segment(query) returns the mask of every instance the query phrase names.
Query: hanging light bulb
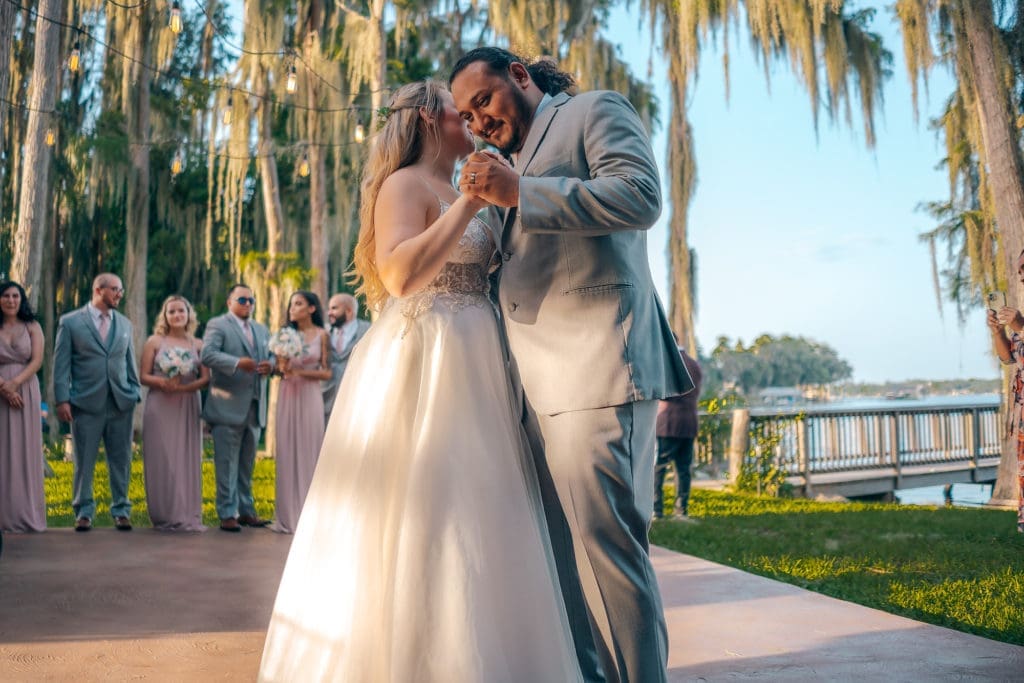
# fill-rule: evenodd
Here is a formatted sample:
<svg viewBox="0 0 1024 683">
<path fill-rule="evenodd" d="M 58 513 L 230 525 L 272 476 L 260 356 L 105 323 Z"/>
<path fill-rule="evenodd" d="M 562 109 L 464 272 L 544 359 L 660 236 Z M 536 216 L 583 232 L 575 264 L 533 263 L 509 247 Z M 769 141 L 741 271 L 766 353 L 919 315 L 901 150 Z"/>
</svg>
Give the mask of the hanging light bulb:
<svg viewBox="0 0 1024 683">
<path fill-rule="evenodd" d="M 50 147 L 55 146 L 56 141 L 55 132 L 53 128 L 47 128 L 45 134 L 45 144 Z"/>
<path fill-rule="evenodd" d="M 228 101 L 226 106 L 223 111 L 222 121 L 224 125 L 230 125 L 232 121 L 233 111 L 233 97 L 228 99 Z"/>
<path fill-rule="evenodd" d="M 68 68 L 72 73 L 76 73 L 79 71 L 81 64 L 81 58 L 80 45 L 78 41 L 76 41 L 68 58 L 67 63 Z"/>
<path fill-rule="evenodd" d="M 354 134 L 354 139 L 356 143 L 362 143 L 365 139 L 365 129 L 362 124 L 358 124 L 355 129 Z"/>
<path fill-rule="evenodd" d="M 170 12 L 168 27 L 175 34 L 180 34 L 183 29 L 183 22 L 180 4 L 178 0 L 174 0 Z"/>
<path fill-rule="evenodd" d="M 308 155 L 304 153 L 302 158 L 298 167 L 298 175 L 301 177 L 308 177 L 310 174 L 310 164 L 308 159 Z"/>
<path fill-rule="evenodd" d="M 286 82 L 286 92 L 293 95 L 297 89 L 297 71 L 295 66 L 293 63 L 289 69 Z"/>
<path fill-rule="evenodd" d="M 178 151 L 172 160 L 170 168 L 172 176 L 176 176 L 182 172 L 183 168 L 183 159 L 180 151 Z"/>
</svg>

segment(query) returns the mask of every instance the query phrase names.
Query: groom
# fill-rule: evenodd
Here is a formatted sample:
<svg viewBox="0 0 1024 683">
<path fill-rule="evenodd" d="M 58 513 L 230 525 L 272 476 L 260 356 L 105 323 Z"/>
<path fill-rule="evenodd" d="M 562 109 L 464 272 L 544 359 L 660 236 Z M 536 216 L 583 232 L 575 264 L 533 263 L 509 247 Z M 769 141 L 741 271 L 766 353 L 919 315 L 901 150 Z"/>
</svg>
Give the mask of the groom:
<svg viewBox="0 0 1024 683">
<path fill-rule="evenodd" d="M 597 91 L 569 96 L 574 80 L 547 59 L 530 64 L 506 50 L 488 47 L 472 50 L 456 63 L 449 81 L 457 109 L 477 136 L 513 159 L 515 167 L 486 152 L 474 154 L 463 168 L 459 188 L 508 209 L 503 227 L 498 302 L 525 397 L 527 430 L 533 438 L 552 542 L 582 670 L 587 680 L 645 683 L 666 681 L 667 637 L 659 593 L 648 555 L 647 533 L 653 502 L 656 400 L 693 389 L 653 286 L 644 234 L 660 214 L 660 183 L 648 137 L 632 105 L 617 92 Z"/>
</svg>

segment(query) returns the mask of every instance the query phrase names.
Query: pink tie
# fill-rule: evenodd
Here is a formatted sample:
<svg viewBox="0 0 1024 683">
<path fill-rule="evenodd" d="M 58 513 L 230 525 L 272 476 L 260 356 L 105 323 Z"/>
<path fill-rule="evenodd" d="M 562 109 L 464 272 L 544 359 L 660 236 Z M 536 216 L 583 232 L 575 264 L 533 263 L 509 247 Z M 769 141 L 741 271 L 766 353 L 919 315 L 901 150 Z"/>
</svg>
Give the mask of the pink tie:
<svg viewBox="0 0 1024 683">
<path fill-rule="evenodd" d="M 249 325 L 248 321 L 243 321 L 243 329 L 247 340 L 250 346 L 254 348 L 254 339 L 252 331 Z"/>
<path fill-rule="evenodd" d="M 106 345 L 110 324 L 110 318 L 109 313 L 101 313 L 99 323 L 99 334 L 102 342 Z"/>
<path fill-rule="evenodd" d="M 336 331 L 336 340 L 335 347 L 339 355 L 344 352 L 345 345 L 344 340 L 344 334 L 340 327 Z"/>
</svg>

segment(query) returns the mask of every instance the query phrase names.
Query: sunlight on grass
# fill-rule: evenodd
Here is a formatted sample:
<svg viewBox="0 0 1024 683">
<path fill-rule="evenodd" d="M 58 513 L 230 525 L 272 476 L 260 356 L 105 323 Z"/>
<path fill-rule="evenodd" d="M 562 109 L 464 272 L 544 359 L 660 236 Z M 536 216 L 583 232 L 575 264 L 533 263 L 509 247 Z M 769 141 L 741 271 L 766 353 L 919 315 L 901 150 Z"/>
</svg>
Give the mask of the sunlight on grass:
<svg viewBox="0 0 1024 683">
<path fill-rule="evenodd" d="M 48 527 L 71 527 L 75 521 L 71 506 L 73 465 L 61 460 L 49 460 L 56 476 L 45 479 Z M 258 516 L 269 519 L 273 517 L 275 490 L 274 486 L 275 476 L 274 461 L 266 459 L 257 461 L 253 478 L 253 492 Z M 150 526 L 146 502 L 142 460 L 137 454 L 132 463 L 132 472 L 129 484 L 129 497 L 133 504 L 131 519 L 133 525 L 143 527 Z M 94 526 L 107 527 L 114 525 L 109 513 L 111 500 L 108 473 L 105 461 L 101 460 L 96 463 L 94 486 L 97 510 Z M 214 466 L 212 461 L 206 459 L 203 463 L 203 523 L 209 525 L 219 524 L 215 506 L 215 491 Z"/>
<path fill-rule="evenodd" d="M 893 504 L 824 502 L 761 497 L 716 491 L 694 490 L 689 509 L 697 524 L 662 521 L 655 523 L 650 534 L 653 543 L 846 600 L 925 621 L 1013 643 L 1024 644 L 1024 537 L 1016 533 L 1013 512 L 999 510 L 900 506 Z"/>
</svg>

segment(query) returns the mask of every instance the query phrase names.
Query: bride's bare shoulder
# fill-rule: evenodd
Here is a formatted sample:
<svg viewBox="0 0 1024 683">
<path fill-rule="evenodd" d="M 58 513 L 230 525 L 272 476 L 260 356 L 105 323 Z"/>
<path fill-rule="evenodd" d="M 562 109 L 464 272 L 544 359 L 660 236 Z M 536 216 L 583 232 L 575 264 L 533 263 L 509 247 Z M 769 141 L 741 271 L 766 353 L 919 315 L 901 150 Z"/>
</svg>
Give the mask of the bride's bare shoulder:
<svg viewBox="0 0 1024 683">
<path fill-rule="evenodd" d="M 378 201 L 385 200 L 399 200 L 406 204 L 429 204 L 434 202 L 434 196 L 420 174 L 412 168 L 407 167 L 398 170 L 391 174 L 383 182 L 378 197 Z"/>
</svg>

